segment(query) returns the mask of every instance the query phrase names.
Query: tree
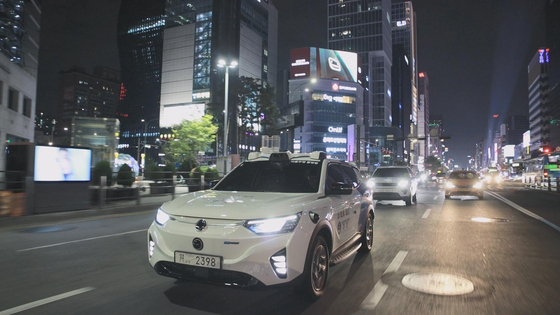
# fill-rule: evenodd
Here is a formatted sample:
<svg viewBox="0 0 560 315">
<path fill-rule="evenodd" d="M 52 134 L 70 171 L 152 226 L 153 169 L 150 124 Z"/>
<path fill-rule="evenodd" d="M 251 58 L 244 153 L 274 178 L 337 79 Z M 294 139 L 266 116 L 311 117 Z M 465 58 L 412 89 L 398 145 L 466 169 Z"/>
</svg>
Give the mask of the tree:
<svg viewBox="0 0 560 315">
<path fill-rule="evenodd" d="M 181 163 L 185 161 L 195 159 L 198 152 L 201 151 L 205 151 L 208 147 L 215 139 L 218 127 L 213 124 L 211 115 L 206 115 L 201 118 L 202 119 L 189 121 L 185 120 L 180 124 L 173 127 L 174 141 L 167 141 L 163 148 L 166 160 L 173 163 L 177 161 Z"/>
<path fill-rule="evenodd" d="M 131 187 L 134 182 L 134 179 L 132 170 L 127 164 L 123 164 L 120 168 L 117 175 L 117 184 L 122 185 L 126 187 Z"/>
<path fill-rule="evenodd" d="M 107 186 L 111 186 L 112 175 L 112 171 L 111 164 L 107 161 L 99 161 L 94 167 L 92 177 L 93 185 L 100 185 L 100 180 L 101 176 L 106 176 L 107 180 L 106 184 Z"/>
<path fill-rule="evenodd" d="M 426 164 L 426 169 L 428 169 L 433 173 L 437 172 L 438 168 L 442 167 L 441 166 L 441 160 L 435 156 L 432 155 L 427 157 L 424 163 L 425 166 Z"/>
<path fill-rule="evenodd" d="M 278 132 L 275 127 L 277 119 L 279 116 L 279 110 L 275 103 L 275 92 L 273 87 L 263 83 L 257 79 L 248 77 L 241 77 L 238 93 L 238 108 L 237 115 L 240 122 L 238 135 L 242 137 L 246 134 L 255 134 L 259 132 L 265 133 L 270 135 Z"/>
</svg>

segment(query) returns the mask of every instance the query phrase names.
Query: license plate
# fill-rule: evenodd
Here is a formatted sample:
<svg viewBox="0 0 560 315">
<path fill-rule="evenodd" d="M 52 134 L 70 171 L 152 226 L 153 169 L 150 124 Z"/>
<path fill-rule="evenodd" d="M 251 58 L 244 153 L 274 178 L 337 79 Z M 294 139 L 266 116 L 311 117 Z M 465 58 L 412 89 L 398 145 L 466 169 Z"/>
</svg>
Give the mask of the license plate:
<svg viewBox="0 0 560 315">
<path fill-rule="evenodd" d="M 190 253 L 179 252 L 175 252 L 175 262 L 181 264 L 196 266 L 209 268 L 216 269 L 221 269 L 221 257 L 217 256 L 202 255 L 198 254 Z"/>
</svg>

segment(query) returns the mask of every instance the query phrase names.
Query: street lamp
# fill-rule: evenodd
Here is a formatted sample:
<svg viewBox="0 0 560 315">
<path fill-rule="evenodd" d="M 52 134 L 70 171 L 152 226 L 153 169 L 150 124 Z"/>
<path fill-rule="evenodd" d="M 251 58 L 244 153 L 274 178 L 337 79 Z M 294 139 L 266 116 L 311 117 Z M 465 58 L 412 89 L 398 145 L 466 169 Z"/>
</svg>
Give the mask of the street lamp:
<svg viewBox="0 0 560 315">
<path fill-rule="evenodd" d="M 218 60 L 218 67 L 225 68 L 225 79 L 224 114 L 224 139 L 223 146 L 224 168 L 224 176 L 227 168 L 227 158 L 226 160 L 227 152 L 227 146 L 228 124 L 228 105 L 229 83 L 229 68 L 234 68 L 238 65 L 237 61 L 231 61 L 229 65 L 226 65 L 226 61 L 223 59 Z"/>
</svg>

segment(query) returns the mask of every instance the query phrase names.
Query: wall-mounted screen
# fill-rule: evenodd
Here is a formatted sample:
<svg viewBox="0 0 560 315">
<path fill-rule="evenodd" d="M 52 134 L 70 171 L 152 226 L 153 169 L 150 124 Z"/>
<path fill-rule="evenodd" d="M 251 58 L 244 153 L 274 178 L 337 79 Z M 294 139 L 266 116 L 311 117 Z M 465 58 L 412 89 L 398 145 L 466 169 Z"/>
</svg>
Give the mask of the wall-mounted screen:
<svg viewBox="0 0 560 315">
<path fill-rule="evenodd" d="M 48 146 L 35 146 L 34 181 L 90 181 L 91 153 L 91 149 L 75 148 L 67 148 Z"/>
</svg>

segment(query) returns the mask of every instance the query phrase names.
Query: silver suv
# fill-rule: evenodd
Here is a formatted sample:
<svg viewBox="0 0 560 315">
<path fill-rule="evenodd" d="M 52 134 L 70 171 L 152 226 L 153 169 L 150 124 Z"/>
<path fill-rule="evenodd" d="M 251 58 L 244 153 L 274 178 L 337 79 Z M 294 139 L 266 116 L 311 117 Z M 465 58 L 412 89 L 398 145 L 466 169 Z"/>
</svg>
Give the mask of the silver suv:
<svg viewBox="0 0 560 315">
<path fill-rule="evenodd" d="M 402 200 L 409 206 L 416 202 L 417 198 L 416 196 L 418 183 L 416 178 L 413 174 L 409 167 L 403 166 L 389 166 L 387 167 L 378 167 L 374 172 L 368 182 L 368 186 L 372 187 L 373 193 L 373 199 L 378 200 Z"/>
</svg>

